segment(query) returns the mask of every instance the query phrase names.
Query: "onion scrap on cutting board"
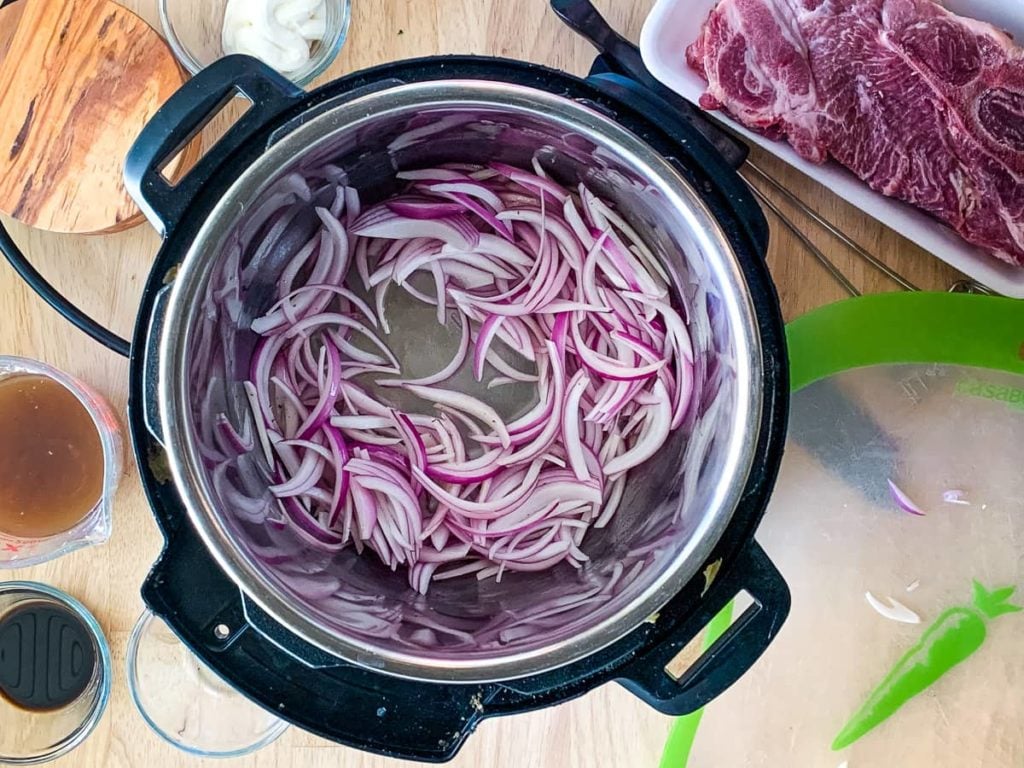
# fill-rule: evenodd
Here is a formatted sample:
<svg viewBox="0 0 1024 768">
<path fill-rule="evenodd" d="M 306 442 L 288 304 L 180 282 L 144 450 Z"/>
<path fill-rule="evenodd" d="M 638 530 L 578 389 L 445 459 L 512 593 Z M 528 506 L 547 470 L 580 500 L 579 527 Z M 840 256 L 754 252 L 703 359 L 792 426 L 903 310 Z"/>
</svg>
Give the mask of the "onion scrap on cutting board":
<svg viewBox="0 0 1024 768">
<path fill-rule="evenodd" d="M 911 499 L 893 480 L 889 479 L 887 482 L 893 499 L 900 509 L 910 514 L 917 516 L 925 516 L 925 513 L 920 506 Z"/>
<path fill-rule="evenodd" d="M 921 623 L 921 619 L 918 614 L 903 604 L 891 597 L 886 598 L 887 604 L 880 600 L 869 591 L 865 593 L 865 597 L 870 606 L 877 612 L 884 617 L 893 621 L 910 624 L 917 624 Z"/>
</svg>

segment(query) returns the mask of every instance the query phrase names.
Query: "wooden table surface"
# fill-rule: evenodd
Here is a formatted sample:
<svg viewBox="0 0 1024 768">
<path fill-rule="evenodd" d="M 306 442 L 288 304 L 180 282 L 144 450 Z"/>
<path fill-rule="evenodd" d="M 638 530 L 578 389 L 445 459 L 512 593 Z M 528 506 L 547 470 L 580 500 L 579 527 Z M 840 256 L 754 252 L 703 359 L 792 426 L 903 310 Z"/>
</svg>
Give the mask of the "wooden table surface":
<svg viewBox="0 0 1024 768">
<path fill-rule="evenodd" d="M 128 636 L 142 608 L 138 588 L 160 549 L 160 537 L 130 461 L 114 507 L 114 535 L 106 546 L 80 551 L 41 566 L 5 573 L 3 578 L 34 579 L 75 594 L 97 615 L 111 644 L 116 669 L 111 704 L 102 722 L 84 745 L 58 763 L 77 768 L 156 768 L 214 762 L 187 758 L 149 731 L 131 703 L 124 673 L 124 654 Z M 354 0 L 350 37 L 342 53 L 324 79 L 393 60 L 439 53 L 490 54 L 538 62 L 583 75 L 594 55 L 590 47 L 567 30 L 541 0 Z M 486 721 L 452 764 L 455 768 L 576 768 L 655 768 L 671 722 L 612 683 L 576 701 L 538 713 Z M 142 287 L 160 239 L 146 226 L 101 239 L 35 233 L 4 220 L 38 268 L 83 307 L 123 335 L 130 335 Z M 53 313 L 0 261 L 0 354 L 22 355 L 44 360 L 92 383 L 123 415 L 127 396 L 127 362 L 95 344 Z M 756 159 L 789 188 L 922 288 L 945 290 L 958 276 L 954 271 L 804 177 L 764 156 Z M 820 305 L 844 298 L 844 292 L 776 220 L 770 220 L 773 232 L 769 260 L 788 320 Z M 334 745 L 292 728 L 272 746 L 253 756 L 230 762 L 233 766 L 295 768 L 395 766 L 399 763 Z M 793 217 L 864 292 L 893 290 L 891 283 L 794 213 Z M 613 24 L 636 40 L 653 0 L 604 0 L 599 4 Z M 129 0 L 126 4 L 157 26 L 156 0 Z"/>
</svg>

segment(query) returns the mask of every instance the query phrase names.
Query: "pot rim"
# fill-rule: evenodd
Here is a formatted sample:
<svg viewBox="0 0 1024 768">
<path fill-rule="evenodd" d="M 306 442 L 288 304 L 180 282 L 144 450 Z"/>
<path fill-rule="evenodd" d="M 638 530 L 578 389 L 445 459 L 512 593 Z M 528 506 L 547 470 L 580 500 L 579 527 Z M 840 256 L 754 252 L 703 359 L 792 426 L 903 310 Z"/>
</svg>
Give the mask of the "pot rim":
<svg viewBox="0 0 1024 768">
<path fill-rule="evenodd" d="M 216 243 L 230 227 L 238 209 L 233 201 L 253 198 L 274 178 L 284 159 L 315 151 L 338 132 L 357 129 L 361 124 L 390 112 L 430 106 L 452 106 L 527 112 L 564 123 L 566 129 L 583 130 L 630 161 L 687 218 L 692 235 L 702 249 L 727 256 L 713 266 L 721 284 L 735 287 L 733 293 L 723 294 L 723 309 L 734 332 L 738 361 L 736 415 L 729 434 L 725 469 L 698 527 L 662 573 L 626 606 L 569 640 L 489 659 L 439 660 L 375 646 L 343 636 L 312 619 L 256 568 L 221 520 L 205 477 L 194 468 L 202 465 L 191 441 L 165 440 L 171 473 L 191 523 L 217 564 L 242 591 L 277 622 L 306 641 L 339 658 L 395 676 L 434 682 L 494 682 L 539 674 L 572 663 L 606 647 L 628 634 L 668 602 L 697 572 L 722 535 L 740 501 L 754 459 L 762 414 L 763 376 L 760 333 L 751 296 L 731 242 L 692 186 L 655 150 L 616 122 L 573 100 L 528 86 L 482 80 L 436 80 L 427 82 L 397 85 L 338 104 L 293 130 L 241 172 L 210 212 L 189 245 L 171 288 L 166 317 L 159 343 L 158 399 L 164 435 L 187 434 L 191 426 L 190 409 L 178 407 L 187 398 L 186 357 L 194 301 L 206 278 L 205 243 Z"/>
</svg>

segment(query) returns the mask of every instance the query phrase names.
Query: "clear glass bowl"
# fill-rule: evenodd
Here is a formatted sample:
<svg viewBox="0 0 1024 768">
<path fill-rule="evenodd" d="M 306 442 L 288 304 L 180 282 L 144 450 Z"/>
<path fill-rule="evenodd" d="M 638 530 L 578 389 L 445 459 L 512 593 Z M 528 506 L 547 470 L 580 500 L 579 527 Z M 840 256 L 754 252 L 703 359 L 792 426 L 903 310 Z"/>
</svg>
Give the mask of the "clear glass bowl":
<svg viewBox="0 0 1024 768">
<path fill-rule="evenodd" d="M 149 726 L 168 743 L 192 755 L 200 757 L 229 758 L 247 755 L 272 743 L 288 728 L 288 724 L 257 705 L 226 683 L 183 644 L 164 621 L 147 610 L 140 617 L 129 640 L 126 660 L 129 688 L 136 707 Z"/>
<path fill-rule="evenodd" d="M 104 473 L 101 497 L 91 511 L 70 530 L 44 538 L 21 538 L 0 532 L 0 569 L 29 567 L 63 555 L 80 548 L 104 543 L 110 538 L 112 527 L 112 506 L 114 496 L 122 475 L 123 447 L 119 424 L 112 410 L 105 400 L 88 385 L 49 365 L 26 358 L 11 356 L 0 356 L 0 379 L 21 375 L 38 375 L 54 380 L 75 395 L 92 418 L 99 434 L 103 453 Z"/>
<path fill-rule="evenodd" d="M 111 660 L 108 646 L 98 622 L 80 602 L 64 593 L 45 585 L 32 582 L 13 581 L 0 584 L 0 616 L 32 603 L 50 603 L 69 610 L 79 618 L 91 637 L 96 660 L 95 672 L 85 689 L 73 702 L 56 710 L 28 711 L 15 706 L 0 694 L 0 764 L 19 765 L 34 765 L 51 761 L 69 752 L 85 740 L 102 718 L 109 699 L 111 687 Z"/>
<path fill-rule="evenodd" d="M 227 0 L 159 0 L 159 12 L 165 36 L 175 55 L 184 68 L 194 75 L 207 66 L 226 55 L 222 45 L 222 28 Z M 303 69 L 283 74 L 298 85 L 305 86 L 325 71 L 333 62 L 342 48 L 346 39 L 351 15 L 351 0 L 326 0 L 326 14 L 327 34 L 323 40 L 314 44 L 309 62 Z M 261 0 L 247 0 L 256 4 Z"/>
</svg>

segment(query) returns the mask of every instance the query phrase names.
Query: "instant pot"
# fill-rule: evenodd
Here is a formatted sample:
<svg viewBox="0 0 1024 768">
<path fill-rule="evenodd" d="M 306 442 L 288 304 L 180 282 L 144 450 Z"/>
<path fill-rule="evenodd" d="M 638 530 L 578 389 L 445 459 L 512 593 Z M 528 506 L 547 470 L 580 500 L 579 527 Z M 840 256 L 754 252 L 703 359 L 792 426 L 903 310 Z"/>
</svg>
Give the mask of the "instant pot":
<svg viewBox="0 0 1024 768">
<path fill-rule="evenodd" d="M 391 64 L 353 74 L 306 93 L 255 60 L 233 55 L 202 71 L 167 102 L 140 136 L 125 165 L 129 189 L 164 240 L 146 285 L 132 345 L 129 424 L 144 486 L 166 544 L 142 589 L 144 600 L 209 667 L 275 715 L 327 739 L 394 757 L 438 762 L 451 758 L 482 719 L 557 704 L 614 679 L 661 712 L 678 716 L 703 706 L 737 680 L 764 652 L 790 610 L 786 583 L 752 538 L 775 480 L 784 446 L 789 391 L 785 343 L 778 301 L 765 264 L 767 224 L 730 158 L 635 72 L 629 77 L 604 58 L 586 80 L 527 63 L 479 57 L 434 57 Z M 265 531 L 234 513 L 232 500 L 220 497 L 202 443 L 214 413 L 241 413 L 237 383 L 245 377 L 256 338 L 247 325 L 273 301 L 269 288 L 312 224 L 297 216 L 274 249 L 258 248 L 261 210 L 295 191 L 289 180 L 300 174 L 317 196 L 345 182 L 371 202 L 397 190 L 396 171 L 454 161 L 527 164 L 535 157 L 567 187 L 581 182 L 612 203 L 661 258 L 690 322 L 705 324 L 709 345 L 698 364 L 696 417 L 631 477 L 615 523 L 588 540 L 591 560 L 583 570 L 510 575 L 499 584 L 457 578 L 419 595 L 397 574 L 352 552 L 305 554 L 297 541 L 265 541 Z M 237 94 L 252 105 L 187 175 L 172 187 L 160 171 Z M 679 676 L 666 667 L 721 609 L 743 591 L 753 600 L 727 633 Z M 288 558 L 266 558 L 267 546 L 290 551 Z"/>
</svg>

